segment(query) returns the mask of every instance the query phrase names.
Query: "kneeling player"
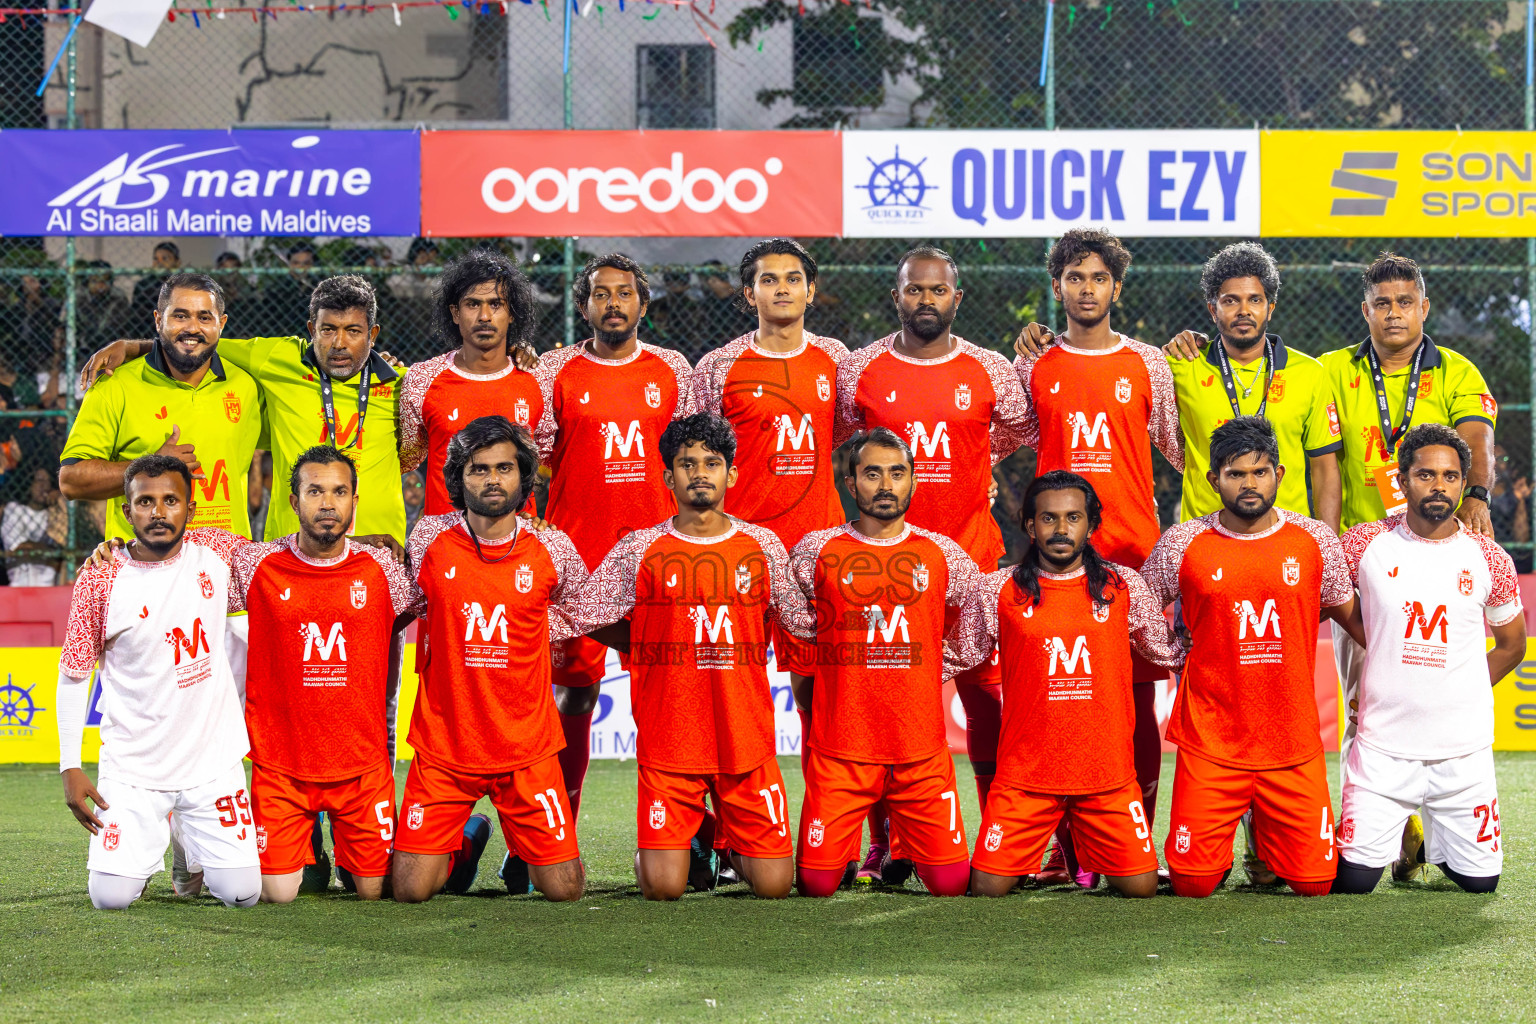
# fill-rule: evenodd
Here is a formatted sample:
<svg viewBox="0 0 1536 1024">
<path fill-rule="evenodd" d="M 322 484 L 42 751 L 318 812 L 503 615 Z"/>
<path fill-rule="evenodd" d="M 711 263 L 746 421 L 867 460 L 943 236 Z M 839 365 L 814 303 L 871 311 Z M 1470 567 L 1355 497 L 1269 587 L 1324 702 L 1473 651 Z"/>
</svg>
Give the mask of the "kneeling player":
<svg viewBox="0 0 1536 1024">
<path fill-rule="evenodd" d="M 530 494 L 538 467 L 537 452 L 527 431 L 499 415 L 475 419 L 451 440 L 444 469 L 445 485 L 457 513 L 420 519 L 409 537 L 410 564 L 421 595 L 414 606 L 427 629 L 426 660 L 408 738 L 417 753 L 407 777 L 393 861 L 393 895 L 397 901 L 421 903 L 442 889 L 468 891 L 490 832 L 483 819 L 471 813 L 478 798 L 491 798 L 510 851 L 526 862 L 531 885 L 551 900 L 579 900 L 586 879 L 557 755 L 564 743 L 551 689 L 550 645 L 575 636 L 566 617 L 551 608 L 586 581 L 587 570 L 568 537 L 555 529 L 535 533 L 521 526 L 516 513 Z"/>
<path fill-rule="evenodd" d="M 814 630 L 785 621 L 799 639 L 814 642 L 814 653 L 794 648 L 789 653 L 797 702 L 813 707 L 804 766 L 806 784 L 797 847 L 801 895 L 831 896 L 857 856 L 866 812 L 883 798 L 890 814 L 891 848 L 882 865 L 882 881 L 899 886 L 914 869 L 932 895 L 963 896 L 969 881 L 968 851 L 946 735 L 942 697 L 943 643 L 946 610 L 957 607 L 979 578 L 974 562 L 953 540 L 905 523 L 915 484 L 911 448 L 888 428 L 877 428 L 851 438 L 846 488 L 854 495 L 861 517 L 847 525 L 806 535 L 790 556 L 790 572 L 814 610 Z"/>
<path fill-rule="evenodd" d="M 1404 823 L 1421 805 L 1425 812 L 1425 841 L 1393 869 L 1394 879 L 1407 880 L 1431 862 L 1467 892 L 1493 892 L 1502 873 L 1503 852 L 1492 748 L 1494 725 L 1492 686 L 1519 665 L 1525 650 L 1526 630 L 1513 561 L 1490 537 L 1467 530 L 1454 516 L 1471 461 L 1471 449 L 1453 428 L 1427 423 L 1407 431 L 1398 450 L 1401 486 L 1407 501 L 1405 514 L 1351 528 L 1342 541 L 1358 589 L 1367 642 L 1359 694 L 1358 731 L 1344 763 L 1336 893 L 1369 893 L 1397 852 Z M 1496 643 L 1485 655 L 1485 620 Z"/>
<path fill-rule="evenodd" d="M 707 411 L 672 421 L 660 439 L 664 480 L 676 498 L 680 513 L 657 526 L 632 532 L 604 559 L 572 606 L 577 627 L 591 631 L 630 618 L 626 636 L 600 635 L 605 644 L 629 649 L 638 740 L 639 781 L 637 878 L 645 898 L 669 900 L 682 896 L 690 878 L 690 845 L 702 822 L 713 818 L 713 847 L 729 851 L 732 866 L 759 897 L 788 896 L 794 877 L 784 784 L 775 756 L 774 714 L 766 668 L 766 651 L 771 620 L 781 617 L 808 627 L 808 606 L 787 575 L 787 554 L 773 532 L 727 515 L 720 509 L 735 478 L 736 439 L 728 420 Z"/>
<path fill-rule="evenodd" d="M 234 586 L 249 613 L 252 636 L 267 640 L 249 646 L 245 718 L 251 739 L 252 797 L 262 869 L 262 900 L 289 903 L 298 893 L 306 863 L 313 862 L 310 831 L 320 811 L 330 815 L 339 875 L 364 900 L 384 896 L 395 826 L 393 765 L 390 760 L 385 712 L 390 640 L 406 620 L 414 589 L 407 573 L 384 548 L 357 545 L 346 536 L 356 505 L 356 470 L 350 458 L 330 445 L 305 450 L 292 468 L 289 501 L 300 522 L 300 532 L 273 542 L 245 545 L 234 557 Z"/>
<path fill-rule="evenodd" d="M 1360 633 L 1347 566 L 1336 536 L 1324 523 L 1273 506 L 1283 473 L 1273 426 L 1261 417 L 1243 416 L 1221 425 L 1212 433 L 1208 478 L 1224 504 L 1220 511 L 1173 527 L 1165 533 L 1141 571 L 1161 608 L 1180 597 L 1191 644 L 1167 735 L 1179 747 L 1169 832 L 1164 851 L 1175 895 L 1202 897 L 1216 891 L 1231 868 L 1233 835 L 1243 813 L 1253 806 L 1259 855 L 1280 879 L 1301 895 L 1323 895 L 1330 890 L 1336 865 L 1331 802 L 1314 695 L 1316 636 L 1321 612 Z"/>
<path fill-rule="evenodd" d="M 1070 822 L 1077 859 L 1084 870 L 1105 875 L 1111 885 L 1127 896 L 1150 897 L 1156 892 L 1158 864 L 1134 763 L 1135 704 L 1132 689 L 1132 649 L 1154 664 L 1177 668 L 1183 655 L 1143 579 L 1131 569 L 1103 561 L 1090 541 L 1102 518 L 1099 499 L 1086 478 L 1058 469 L 1035 479 L 1023 496 L 1021 525 L 1031 542 L 1020 564 L 984 575 L 967 598 L 948 642 L 947 672 L 952 674 L 983 662 L 996 646 L 1001 650 L 1003 713 L 997 776 L 988 797 L 969 884 L 973 895 L 1002 896 L 1038 870 L 1048 842 L 1063 818 Z"/>
<path fill-rule="evenodd" d="M 242 760 L 249 746 L 239 698 L 226 654 L 224 620 L 230 608 L 230 557 L 243 540 L 221 530 L 186 530 L 195 513 L 189 469 L 176 457 L 146 454 L 125 468 L 123 512 L 136 536 L 127 551 L 84 570 L 76 580 L 61 662 L 57 698 L 61 769 L 68 807 L 92 836 L 88 861 L 90 898 L 98 909 L 124 909 L 142 894 L 148 879 L 161 870 L 173 823 L 191 861 L 201 866 L 203 884 L 227 906 L 253 906 L 262 892 L 254 828 Z M 92 671 L 98 664 L 102 695 L 101 749 L 97 788 L 82 771 L 80 757 Z"/>
</svg>

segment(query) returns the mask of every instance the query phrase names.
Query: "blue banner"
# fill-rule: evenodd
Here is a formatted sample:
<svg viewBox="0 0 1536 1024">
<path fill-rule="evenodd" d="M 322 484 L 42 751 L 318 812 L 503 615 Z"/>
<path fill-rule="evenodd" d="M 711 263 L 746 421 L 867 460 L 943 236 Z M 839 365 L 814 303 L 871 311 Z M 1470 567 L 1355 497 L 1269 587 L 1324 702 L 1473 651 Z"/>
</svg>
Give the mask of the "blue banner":
<svg viewBox="0 0 1536 1024">
<path fill-rule="evenodd" d="M 266 131 L 7 130 L 0 133 L 0 162 L 7 184 L 0 192 L 0 236 L 112 236 L 417 235 L 420 221 L 420 140 L 414 131 Z"/>
</svg>

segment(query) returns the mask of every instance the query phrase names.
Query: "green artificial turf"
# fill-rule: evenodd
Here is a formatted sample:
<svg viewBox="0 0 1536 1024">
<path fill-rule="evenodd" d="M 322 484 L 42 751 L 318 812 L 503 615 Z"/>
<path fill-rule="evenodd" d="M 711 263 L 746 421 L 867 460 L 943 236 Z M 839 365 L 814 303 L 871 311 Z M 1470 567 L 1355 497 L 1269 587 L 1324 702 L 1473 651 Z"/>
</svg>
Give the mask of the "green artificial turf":
<svg viewBox="0 0 1536 1024">
<path fill-rule="evenodd" d="M 1536 1017 L 1536 908 L 1531 835 L 1536 823 L 1536 755 L 1507 753 L 1498 756 L 1503 826 L 1508 845 L 1504 883 L 1495 896 L 1467 896 L 1432 870 L 1429 884 L 1381 885 L 1372 897 L 1302 898 L 1238 885 L 1241 871 L 1213 899 L 1129 901 L 1100 891 L 1034 890 L 1000 900 L 932 899 L 918 890 L 844 892 L 829 900 L 756 901 L 737 886 L 663 905 L 641 901 L 632 879 L 635 764 L 594 761 L 579 822 L 591 894 L 577 904 L 549 905 L 534 897 L 508 898 L 495 877 L 502 845 L 493 837 L 475 893 L 414 906 L 363 904 L 343 894 L 303 896 L 291 906 L 228 910 L 206 897 L 190 903 L 170 896 L 168 876 L 156 876 L 146 897 L 124 913 L 95 912 L 86 897 L 85 834 L 65 810 L 56 773 L 36 766 L 0 767 L 0 1021 L 269 1020 L 719 1021 L 1042 1020 L 1209 1020 L 1490 1021 Z M 796 761 L 782 763 L 795 810 L 801 783 Z M 972 842 L 978 820 L 973 789 L 964 811 Z M 961 757 L 961 788 L 971 784 Z"/>
</svg>

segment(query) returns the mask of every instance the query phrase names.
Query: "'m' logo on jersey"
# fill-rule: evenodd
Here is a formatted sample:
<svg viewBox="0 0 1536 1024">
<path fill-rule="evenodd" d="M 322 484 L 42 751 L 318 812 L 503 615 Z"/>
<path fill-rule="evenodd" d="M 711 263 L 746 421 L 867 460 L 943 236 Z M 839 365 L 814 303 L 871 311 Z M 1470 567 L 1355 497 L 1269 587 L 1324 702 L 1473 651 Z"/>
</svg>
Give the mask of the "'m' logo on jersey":
<svg viewBox="0 0 1536 1024">
<path fill-rule="evenodd" d="M 1301 574 L 1301 568 L 1298 561 L 1295 557 L 1287 557 L 1282 564 L 1282 576 L 1285 583 L 1290 586 L 1295 586 L 1300 582 Z"/>
<path fill-rule="evenodd" d="M 1474 578 L 1472 574 L 1469 570 L 1464 569 L 1460 571 L 1458 578 L 1458 591 L 1463 596 L 1472 596 L 1474 589 Z"/>
<path fill-rule="evenodd" d="M 514 584 L 517 591 L 525 594 L 530 592 L 533 586 L 534 578 L 532 568 L 525 564 L 517 567 L 514 574 Z"/>
<path fill-rule="evenodd" d="M 355 580 L 351 582 L 350 591 L 350 599 L 353 608 L 360 610 L 366 607 L 367 600 L 367 587 L 365 581 L 361 580 Z"/>
<path fill-rule="evenodd" d="M 1433 635 L 1438 627 L 1440 644 L 1448 644 L 1447 634 L 1448 626 L 1447 606 L 1443 604 L 1437 606 L 1431 614 L 1427 614 L 1419 601 L 1406 602 L 1403 609 L 1407 617 L 1404 639 L 1412 639 L 1416 626 L 1423 641 L 1433 640 Z"/>
<path fill-rule="evenodd" d="M 604 460 L 613 460 L 616 447 L 620 458 L 630 459 L 632 451 L 635 457 L 645 457 L 644 442 L 639 422 L 635 420 L 628 425 L 627 431 L 622 432 L 616 422 L 610 420 L 604 429 L 606 441 Z"/>
<path fill-rule="evenodd" d="M 1067 417 L 1072 430 L 1072 448 L 1076 449 L 1081 447 L 1111 449 L 1110 430 L 1106 412 L 1098 412 L 1091 425 L 1085 412 L 1074 412 Z"/>
<path fill-rule="evenodd" d="M 661 400 L 661 394 L 659 385 L 654 382 L 647 382 L 644 390 L 646 403 L 652 408 L 659 408 Z"/>
<path fill-rule="evenodd" d="M 929 584 L 929 570 L 925 563 L 919 563 L 912 569 L 912 579 L 913 589 L 919 593 L 925 592 L 928 588 Z"/>
<path fill-rule="evenodd" d="M 337 654 L 339 661 L 347 661 L 346 646 L 342 622 L 332 623 L 328 634 L 323 635 L 318 623 L 310 622 L 300 626 L 300 634 L 305 644 L 303 660 L 309 663 L 318 650 L 321 662 L 329 662 L 333 652 Z"/>
<path fill-rule="evenodd" d="M 186 633 L 178 626 L 165 634 L 166 642 L 171 645 L 174 653 L 174 665 L 181 666 L 183 653 L 189 661 L 195 660 L 201 655 L 211 654 L 208 639 L 200 618 L 194 620 L 190 635 Z"/>
<path fill-rule="evenodd" d="M 1253 639 L 1266 638 L 1272 628 L 1273 639 L 1281 639 L 1281 627 L 1279 614 L 1274 599 L 1267 599 L 1261 610 L 1256 611 L 1252 603 L 1247 600 L 1233 603 L 1234 613 L 1239 617 L 1239 640 L 1247 639 L 1249 628 L 1253 630 Z"/>
<path fill-rule="evenodd" d="M 807 835 L 807 841 L 810 846 L 819 847 L 823 844 L 825 834 L 823 821 L 819 818 L 813 818 L 808 828 Z"/>
<path fill-rule="evenodd" d="M 884 643 L 894 643 L 898 632 L 902 643 L 910 643 L 909 632 L 904 605 L 896 605 L 888 618 L 881 605 L 871 605 L 866 607 L 865 612 L 868 628 L 866 643 L 873 644 L 878 630 Z"/>
<path fill-rule="evenodd" d="M 203 501 L 212 501 L 217 500 L 230 501 L 230 482 L 225 460 L 219 459 L 214 463 L 213 468 L 205 473 L 203 479 L 193 481 L 201 489 Z"/>
<path fill-rule="evenodd" d="M 1118 401 L 1123 404 L 1129 402 L 1132 396 L 1132 385 L 1129 377 L 1121 377 L 1117 379 L 1115 387 L 1115 396 Z"/>
<path fill-rule="evenodd" d="M 518 398 L 514 405 L 514 418 L 517 423 L 526 427 L 530 425 L 530 408 L 526 399 L 522 398 Z"/>
<path fill-rule="evenodd" d="M 651 828 L 657 830 L 661 829 L 665 827 L 666 819 L 666 807 L 662 800 L 656 799 L 650 807 L 649 812 L 649 823 Z"/>
<path fill-rule="evenodd" d="M 723 638 L 725 644 L 734 644 L 732 626 L 727 607 L 723 605 L 716 609 L 715 613 L 712 617 L 704 604 L 699 604 L 690 612 L 690 618 L 695 622 L 695 644 L 703 644 L 707 632 L 710 644 L 719 644 Z"/>
<path fill-rule="evenodd" d="M 198 576 L 198 581 L 202 594 L 205 599 L 211 599 L 214 595 L 214 586 L 212 581 L 206 572 L 200 572 Z"/>
<path fill-rule="evenodd" d="M 103 846 L 106 851 L 112 851 L 117 849 L 119 845 L 121 837 L 121 831 L 119 825 L 115 822 L 107 824 L 102 832 Z"/>
<path fill-rule="evenodd" d="M 738 593 L 745 595 L 750 591 L 752 580 L 752 574 L 750 568 L 745 565 L 740 564 L 736 567 L 735 574 L 735 583 Z"/>
<path fill-rule="evenodd" d="M 784 451 L 788 442 L 791 450 L 799 451 L 804 443 L 809 451 L 815 451 L 815 441 L 811 415 L 807 413 L 803 415 L 797 429 L 790 414 L 784 413 L 779 419 L 777 451 Z"/>
<path fill-rule="evenodd" d="M 466 642 L 474 640 L 477 629 L 481 643 L 490 643 L 494 632 L 499 634 L 499 642 L 504 645 L 508 643 L 507 622 L 504 604 L 496 604 L 488 618 L 479 602 L 463 604 L 462 611 L 466 618 L 466 632 L 464 638 Z"/>
<path fill-rule="evenodd" d="M 816 392 L 819 400 L 823 401 L 827 401 L 831 399 L 832 391 L 831 383 L 825 374 L 818 376 L 816 382 Z"/>
<path fill-rule="evenodd" d="M 963 411 L 971 409 L 972 399 L 971 390 L 969 384 L 958 384 L 955 389 L 954 400 L 957 409 Z"/>
<path fill-rule="evenodd" d="M 1061 637 L 1052 637 L 1043 641 L 1043 645 L 1050 655 L 1048 674 L 1054 676 L 1063 672 L 1069 674 L 1076 673 L 1080 661 L 1084 673 L 1092 674 L 1090 653 L 1085 636 L 1077 636 L 1070 651 Z"/>
<path fill-rule="evenodd" d="M 906 424 L 910 444 L 915 452 L 928 459 L 933 459 L 936 452 L 940 452 L 942 458 L 947 460 L 951 458 L 949 441 L 945 421 L 938 421 L 930 432 L 921 421 Z"/>
</svg>

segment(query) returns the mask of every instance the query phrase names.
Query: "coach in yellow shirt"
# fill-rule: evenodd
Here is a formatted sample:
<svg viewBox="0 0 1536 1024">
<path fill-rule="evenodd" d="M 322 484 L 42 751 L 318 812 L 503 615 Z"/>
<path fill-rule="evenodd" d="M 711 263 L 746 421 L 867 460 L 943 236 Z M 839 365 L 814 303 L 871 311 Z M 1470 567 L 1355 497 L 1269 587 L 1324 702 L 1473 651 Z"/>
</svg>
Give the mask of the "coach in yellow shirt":
<svg viewBox="0 0 1536 1024">
<path fill-rule="evenodd" d="M 1221 500 L 1208 480 L 1210 436 L 1216 427 L 1239 415 L 1260 415 L 1270 420 L 1279 439 L 1281 462 L 1287 469 L 1275 502 L 1279 507 L 1324 521 L 1339 529 L 1341 493 L 1338 453 L 1344 448 L 1334 397 L 1324 368 L 1318 360 L 1287 347 L 1279 336 L 1265 332 L 1275 308 L 1281 278 L 1273 258 L 1258 243 L 1239 242 L 1222 249 L 1205 264 L 1200 281 L 1209 313 L 1217 328 L 1220 342 L 1212 345 L 1199 332 L 1185 331 L 1164 348 L 1175 382 L 1179 417 L 1186 455 L 1180 518 L 1184 521 L 1220 510 Z"/>
<path fill-rule="evenodd" d="M 223 289 L 208 275 L 186 273 L 172 276 L 162 285 L 155 313 L 156 341 L 143 343 L 146 356 L 93 387 L 85 396 L 62 453 L 59 478 L 61 493 L 70 500 L 101 500 L 123 495 L 123 468 L 136 457 L 155 452 L 177 456 L 194 474 L 195 526 L 219 527 L 249 537 L 247 486 L 249 467 L 263 429 L 262 393 L 250 373 L 221 359 L 219 336 L 225 321 Z M 105 534 L 110 538 L 132 539 L 133 532 L 118 502 L 109 502 Z"/>
</svg>

